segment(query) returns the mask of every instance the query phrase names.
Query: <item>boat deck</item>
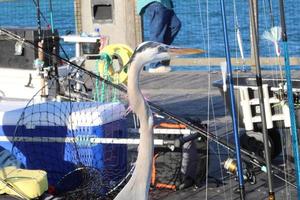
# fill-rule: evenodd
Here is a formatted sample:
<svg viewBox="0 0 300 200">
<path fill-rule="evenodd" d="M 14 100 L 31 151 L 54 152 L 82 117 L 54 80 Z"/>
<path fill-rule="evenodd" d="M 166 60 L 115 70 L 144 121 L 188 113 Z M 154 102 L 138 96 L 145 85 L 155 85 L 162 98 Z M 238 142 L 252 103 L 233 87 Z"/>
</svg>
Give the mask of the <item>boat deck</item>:
<svg viewBox="0 0 300 200">
<path fill-rule="evenodd" d="M 224 102 L 217 88 L 213 87 L 211 83 L 222 78 L 221 72 L 172 72 L 165 74 L 159 74 L 143 73 L 141 79 L 141 88 L 146 98 L 172 113 L 184 118 L 188 117 L 193 118 L 201 119 L 204 123 L 208 123 L 208 115 L 210 115 L 209 122 L 211 132 L 221 137 L 232 136 L 231 119 L 225 108 Z M 228 157 L 227 150 L 217 145 L 213 141 L 209 141 L 209 147 L 210 151 L 209 160 L 208 181 L 198 188 L 192 187 L 177 192 L 166 190 L 158 191 L 156 190 L 151 192 L 151 199 L 167 200 L 200 199 L 212 199 L 216 200 L 220 199 L 239 199 L 239 193 L 233 192 L 238 186 L 238 181 L 235 180 L 235 177 L 229 174 L 224 170 L 222 162 Z M 256 173 L 257 183 L 252 185 L 249 183 L 245 183 L 246 199 L 267 199 L 268 193 L 267 175 L 259 170 Z M 276 199 L 296 199 L 296 189 L 288 185 L 277 178 L 274 178 L 274 187 Z M 235 75 L 247 76 L 256 74 L 249 72 L 235 72 Z M 263 71 L 263 76 L 270 77 L 275 77 L 271 71 Z M 293 71 L 292 75 L 299 78 L 299 71 Z M 208 111 L 208 103 L 210 103 L 210 108 Z M 295 184 L 294 180 L 289 180 L 291 181 Z"/>
<path fill-rule="evenodd" d="M 151 199 L 174 200 L 197 200 L 201 199 L 222 200 L 227 199 L 236 200 L 240 199 L 239 193 L 234 191 L 238 186 L 237 180 L 236 182 L 233 177 L 228 178 L 230 179 L 225 180 L 218 186 L 214 180 L 209 179 L 208 186 L 204 185 L 198 188 L 194 187 L 191 187 L 181 191 L 172 192 L 172 193 L 165 191 L 161 191 L 161 194 L 157 195 Z M 262 173 L 257 176 L 257 183 L 253 185 L 246 183 L 245 186 L 246 190 L 245 199 L 249 199 L 263 200 L 268 199 L 268 189 L 267 182 L 265 174 Z M 277 199 L 281 200 L 292 199 L 297 199 L 297 194 L 295 189 L 291 187 L 288 187 L 278 179 L 274 178 L 274 191 Z"/>
<path fill-rule="evenodd" d="M 231 119 L 225 107 L 224 102 L 217 88 L 212 86 L 213 81 L 218 80 L 222 78 L 221 72 L 212 72 L 210 73 L 206 72 L 174 72 L 163 74 L 154 74 L 143 72 L 141 78 L 141 89 L 145 97 L 165 110 L 182 118 L 191 118 L 200 120 L 204 123 L 209 124 L 209 132 L 211 132 L 219 137 L 227 137 L 233 144 L 232 133 Z M 234 191 L 238 187 L 238 183 L 235 179 L 235 176 L 229 174 L 224 170 L 223 163 L 229 156 L 228 151 L 209 139 L 209 157 L 208 179 L 197 187 L 192 186 L 183 190 L 174 191 L 170 190 L 151 190 L 150 195 L 150 200 L 186 200 L 211 199 L 215 200 L 234 199 L 240 199 L 238 193 Z M 253 199 L 262 200 L 268 198 L 268 192 L 267 175 L 256 168 L 256 183 L 252 185 L 247 182 L 245 183 L 246 199 Z M 276 199 L 297 199 L 296 189 L 275 177 L 274 180 L 274 188 Z M 235 75 L 247 76 L 255 75 L 250 72 L 244 73 L 235 71 Z M 293 77 L 300 77 L 300 71 L 293 71 Z M 273 77 L 272 71 L 268 72 L 264 71 L 267 77 Z M 273 164 L 280 164 L 280 159 L 275 159 Z M 289 179 L 294 185 L 296 180 Z M 1 199 L 11 199 L 3 196 Z M 200 163 L 204 165 L 207 163 Z"/>
</svg>

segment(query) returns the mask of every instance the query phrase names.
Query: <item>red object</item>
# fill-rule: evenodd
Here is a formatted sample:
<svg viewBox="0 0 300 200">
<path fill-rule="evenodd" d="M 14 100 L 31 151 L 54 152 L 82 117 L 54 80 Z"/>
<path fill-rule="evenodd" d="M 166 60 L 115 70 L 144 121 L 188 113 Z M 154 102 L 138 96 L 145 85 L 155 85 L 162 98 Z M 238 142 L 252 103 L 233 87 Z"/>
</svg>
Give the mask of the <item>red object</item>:
<svg viewBox="0 0 300 200">
<path fill-rule="evenodd" d="M 50 185 L 48 188 L 48 193 L 53 195 L 54 193 L 55 195 L 55 190 L 56 190 L 54 186 Z"/>
</svg>

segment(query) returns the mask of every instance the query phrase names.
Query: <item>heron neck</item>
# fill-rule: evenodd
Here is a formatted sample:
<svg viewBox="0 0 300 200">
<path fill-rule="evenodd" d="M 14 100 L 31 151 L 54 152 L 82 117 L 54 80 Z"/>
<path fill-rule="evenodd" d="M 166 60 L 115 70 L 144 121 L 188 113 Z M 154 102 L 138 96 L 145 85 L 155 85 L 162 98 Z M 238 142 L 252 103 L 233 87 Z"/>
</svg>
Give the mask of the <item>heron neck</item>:
<svg viewBox="0 0 300 200">
<path fill-rule="evenodd" d="M 133 111 L 138 115 L 141 112 L 139 111 L 145 110 L 147 106 L 143 96 L 140 89 L 139 84 L 140 74 L 144 64 L 138 56 L 131 64 L 129 68 L 128 75 L 128 86 L 127 84 L 128 90 L 128 96 L 130 105 Z"/>
<path fill-rule="evenodd" d="M 129 69 L 128 76 L 128 96 L 130 105 L 133 111 L 137 116 L 140 122 L 140 130 L 139 128 L 140 136 L 140 143 L 138 151 L 138 155 L 136 163 L 136 168 L 134 173 L 139 182 L 144 189 L 144 190 L 148 191 L 150 186 L 151 172 L 152 168 L 153 148 L 154 148 L 153 139 L 153 118 L 152 113 L 147 102 L 145 101 L 140 89 L 139 84 L 139 76 L 144 64 L 137 58 L 131 65 Z"/>
</svg>

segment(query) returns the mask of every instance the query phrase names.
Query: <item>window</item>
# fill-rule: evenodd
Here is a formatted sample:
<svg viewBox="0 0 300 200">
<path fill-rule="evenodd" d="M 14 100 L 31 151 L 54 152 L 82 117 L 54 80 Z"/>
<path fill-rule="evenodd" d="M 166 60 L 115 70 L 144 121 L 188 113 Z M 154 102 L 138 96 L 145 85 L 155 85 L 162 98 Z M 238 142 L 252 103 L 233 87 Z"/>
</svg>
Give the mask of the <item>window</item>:
<svg viewBox="0 0 300 200">
<path fill-rule="evenodd" d="M 92 3 L 92 10 L 93 18 L 94 22 L 101 23 L 112 23 L 113 21 L 113 0 L 93 0 Z"/>
</svg>

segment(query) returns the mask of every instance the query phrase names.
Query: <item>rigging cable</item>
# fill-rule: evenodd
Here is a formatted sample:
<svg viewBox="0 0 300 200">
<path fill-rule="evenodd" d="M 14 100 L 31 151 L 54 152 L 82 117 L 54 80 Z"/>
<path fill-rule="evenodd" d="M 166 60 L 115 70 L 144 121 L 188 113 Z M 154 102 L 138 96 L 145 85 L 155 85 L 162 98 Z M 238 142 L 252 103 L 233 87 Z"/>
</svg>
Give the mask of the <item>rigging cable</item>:
<svg viewBox="0 0 300 200">
<path fill-rule="evenodd" d="M 275 51 L 277 55 L 278 55 L 277 51 L 276 46 L 276 44 L 278 48 L 278 43 L 280 39 L 276 36 L 272 35 L 272 31 L 271 31 L 274 25 L 274 21 L 272 20 L 273 18 L 271 17 L 271 30 L 269 31 L 267 15 L 267 5 L 266 0 L 265 0 L 261 3 L 263 3 L 263 7 L 264 25 L 264 32 L 262 36 L 262 38 L 269 42 L 267 44 L 268 50 L 268 56 L 271 57 L 272 57 L 273 53 L 270 52 L 273 52 L 274 47 L 272 47 L 272 45 L 275 46 Z M 275 68 L 275 74 L 273 70 L 272 71 L 272 79 L 274 80 L 273 82 L 274 84 L 278 84 L 278 80 L 281 80 L 277 78 L 278 76 L 278 70 L 279 69 Z M 279 56 L 278 56 L 277 57 L 277 61 L 279 65 L 279 68 L 280 76 L 283 77 L 282 75 L 282 71 L 281 69 Z M 271 4 L 271 2 L 269 2 L 268 11 L 269 15 L 273 16 L 272 12 L 272 10 L 270 10 Z"/>
<path fill-rule="evenodd" d="M 232 70 L 230 53 L 229 46 L 227 31 L 227 24 L 226 20 L 225 7 L 224 0 L 220 0 L 221 6 L 222 17 L 223 25 L 224 40 L 226 57 L 229 84 L 229 88 L 231 105 L 231 112 L 233 124 L 234 135 L 235 145 L 235 149 L 237 165 L 237 171 L 239 183 L 240 198 L 241 200 L 245 199 L 245 193 L 244 182 L 243 171 L 242 166 L 240 148 L 241 150 L 240 145 L 237 120 L 235 104 L 234 86 L 233 85 Z"/>
<path fill-rule="evenodd" d="M 209 58 L 210 54 L 210 37 L 209 33 L 210 29 L 209 24 L 208 17 L 206 17 L 207 26 L 205 29 L 203 21 L 202 8 L 200 0 L 197 0 L 197 4 L 199 12 L 199 20 L 200 20 L 202 40 L 204 44 L 205 49 L 207 49 L 206 53 L 206 57 Z M 210 84 L 209 84 L 208 83 L 207 97 L 208 95 L 207 104 L 207 130 L 209 133 L 210 123 L 210 106 L 209 102 L 210 92 Z M 205 199 L 209 198 L 208 197 L 208 182 L 209 176 L 208 172 L 209 170 L 206 170 L 205 179 Z M 209 150 L 209 140 L 207 137 L 206 144 L 206 155 L 207 157 L 208 158 Z M 209 164 L 208 162 L 209 160 L 210 159 L 207 159 L 205 165 L 206 165 L 206 169 L 208 169 Z M 208 73 L 208 82 L 210 83 L 210 78 L 210 73 Z M 211 67 L 210 63 L 209 62 L 208 69 L 210 72 Z M 206 44 L 205 35 L 207 35 L 207 42 Z M 206 3 L 208 7 L 207 0 L 206 2 Z M 208 15 L 208 12 L 205 13 Z M 206 34 L 205 32 L 206 29 Z"/>
<path fill-rule="evenodd" d="M 280 60 L 280 53 L 279 42 L 281 39 L 281 34 L 282 34 L 281 32 L 282 30 L 278 28 L 275 28 L 275 23 L 273 11 L 272 0 L 268 0 L 269 13 L 271 24 L 271 32 L 272 30 L 272 29 L 277 30 L 278 34 L 276 38 L 275 36 L 274 39 L 275 51 L 277 55 L 277 59 L 279 64 L 279 68 L 281 81 L 283 81 L 283 73 L 282 66 Z"/>
<path fill-rule="evenodd" d="M 207 111 L 208 109 L 207 116 L 207 121 L 210 123 L 207 123 L 207 131 L 210 132 L 212 128 L 217 138 L 221 137 L 220 136 L 217 126 L 216 119 L 216 114 L 214 108 L 214 100 L 211 95 L 211 87 L 212 83 L 211 80 L 211 75 L 212 71 L 210 59 L 210 46 L 211 42 L 210 31 L 211 30 L 210 25 L 209 7 L 210 8 L 209 0 L 206 0 L 206 23 L 207 29 L 206 27 L 207 41 L 207 58 L 209 59 L 208 68 L 209 66 L 208 81 L 208 91 L 207 96 L 208 94 L 207 105 Z M 221 145 L 217 145 L 216 148 L 218 153 L 216 154 L 219 156 L 216 156 L 220 164 L 221 162 L 222 164 L 222 159 L 221 155 L 222 150 Z M 223 192 L 224 200 L 228 199 L 226 191 L 225 183 L 223 182 L 222 182 L 218 184 L 220 184 L 222 188 Z M 223 180 L 225 176 L 223 168 L 221 164 L 219 166 L 219 171 L 222 178 Z M 208 185 L 209 175 L 209 170 L 207 170 L 206 173 L 206 186 Z M 206 169 L 210 168 L 209 167 L 209 159 L 207 159 L 206 165 Z M 205 191 L 206 193 L 206 200 L 208 196 L 208 188 L 210 187 L 206 187 Z M 208 156 L 210 148 L 207 148 L 207 156 Z M 207 147 L 209 147 L 209 140 L 207 140 Z M 200 7 L 200 3 L 199 1 L 199 5 Z M 232 195 L 231 192 L 230 195 Z"/>
<path fill-rule="evenodd" d="M 161 108 L 152 102 L 148 102 L 149 106 L 154 110 L 162 114 L 163 114 L 177 122 L 185 125 L 193 131 L 197 132 L 201 135 L 211 140 L 220 145 L 226 149 L 234 153 L 236 148 L 231 144 L 226 142 L 227 140 L 220 138 L 204 129 L 195 125 L 191 122 L 184 119 L 182 119 L 175 115 Z M 94 78 L 98 79 L 104 83 L 114 87 L 119 90 L 123 92 L 127 92 L 126 88 L 121 85 L 117 85 L 99 76 L 92 72 L 87 70 L 80 66 L 56 54 L 57 58 L 73 66 L 78 70 L 80 70 L 90 76 Z M 260 168 L 262 172 L 266 172 L 263 170 L 265 162 L 261 157 L 254 155 L 246 150 L 242 148 L 239 150 L 243 153 L 241 156 L 245 161 L 254 165 Z M 0 32 L 10 37 L 11 38 L 24 43 L 24 44 L 32 48 L 36 48 L 42 51 L 49 56 L 53 55 L 52 52 L 46 52 L 40 47 L 36 45 L 32 42 L 3 28 L 0 28 Z M 282 171 L 282 169 L 274 165 L 272 165 L 273 170 L 272 171 L 273 175 L 279 179 L 287 183 L 293 187 L 296 188 L 296 187 L 293 183 L 286 180 L 274 171 L 275 170 L 278 172 L 286 174 L 290 177 L 294 176 Z"/>
<path fill-rule="evenodd" d="M 36 8 L 39 7 L 40 13 L 40 15 L 46 24 L 48 24 L 47 20 L 44 14 L 43 13 L 42 11 L 41 13 L 40 7 L 35 0 L 32 0 Z"/>
<path fill-rule="evenodd" d="M 271 22 L 271 27 L 274 27 L 274 18 L 272 4 L 271 0 L 268 0 L 269 12 L 269 14 Z"/>
<path fill-rule="evenodd" d="M 203 34 L 203 40 L 206 45 L 205 44 L 207 51 L 207 58 L 211 57 L 210 56 L 210 30 L 208 14 L 208 3 L 206 0 L 206 29 L 203 28 L 203 22 L 201 19 L 201 23 L 203 32 L 206 30 L 207 38 L 207 43 L 205 43 L 205 35 Z M 207 97 L 208 95 L 207 102 L 207 131 L 210 131 L 210 122 L 211 124 L 210 117 L 210 106 L 211 88 L 211 83 L 210 85 L 211 79 L 211 72 L 210 74 L 211 68 L 211 64 L 210 61 L 208 67 L 209 67 L 208 80 L 209 85 L 208 83 Z M 206 161 L 206 179 L 205 181 L 206 185 L 205 190 L 205 194 L 206 200 L 208 197 L 208 189 L 209 171 L 209 159 L 208 159 Z M 209 147 L 210 141 L 208 138 L 206 141 L 206 154 L 207 158 L 209 158 L 208 156 L 209 152 Z M 202 2 L 198 1 L 198 6 L 201 7 L 201 3 Z M 202 19 L 202 15 L 201 14 L 203 12 L 200 12 L 201 18 Z M 201 10 L 201 9 L 202 8 L 198 9 Z"/>
<path fill-rule="evenodd" d="M 42 11 L 41 12 L 39 0 L 37 0 L 37 2 L 34 0 L 32 0 L 32 1 L 37 9 L 37 10 L 39 13 L 40 17 L 42 17 L 43 21 L 46 23 L 47 27 L 47 28 L 51 29 L 55 29 L 53 27 L 53 24 L 49 24 L 45 16 Z M 68 55 L 60 43 L 58 43 L 59 46 L 63 53 L 65 57 L 69 60 L 69 56 Z M 52 12 L 50 11 L 50 20 L 52 19 L 53 22 L 53 14 L 51 14 Z M 51 5 L 50 9 L 51 11 L 52 9 L 52 2 L 49 4 Z M 41 20 L 40 23 L 41 25 Z"/>
<path fill-rule="evenodd" d="M 299 168 L 300 170 L 299 149 L 298 139 L 297 126 L 295 116 L 294 98 L 292 89 L 293 89 L 291 78 L 291 73 L 290 69 L 289 56 L 287 39 L 287 35 L 285 17 L 284 4 L 283 0 L 279 0 L 280 13 L 280 17 L 282 32 L 282 37 L 284 54 L 285 68 L 286 74 L 285 72 L 286 78 L 287 90 L 288 102 L 290 113 L 291 128 L 292 138 L 292 146 L 294 154 L 295 169 L 296 173 L 297 191 L 298 195 L 298 200 L 300 199 L 300 173 Z"/>
<path fill-rule="evenodd" d="M 275 198 L 275 194 L 273 190 L 273 186 L 271 162 L 269 144 L 268 136 L 268 132 L 266 122 L 266 117 L 263 92 L 262 86 L 262 82 L 261 71 L 259 54 L 258 39 L 258 30 L 259 26 L 258 19 L 258 12 L 256 12 L 256 20 L 257 24 L 255 23 L 254 6 L 254 1 L 256 1 L 256 9 L 258 9 L 258 5 L 257 0 L 249 0 L 250 16 L 251 26 L 251 30 L 253 45 L 254 56 L 256 67 L 256 81 L 258 89 L 258 94 L 260 105 L 261 121 L 262 125 L 262 129 L 264 148 L 264 154 L 266 162 L 267 173 L 268 187 L 269 191 L 269 195 L 268 199 L 270 200 L 274 200 Z"/>
</svg>

